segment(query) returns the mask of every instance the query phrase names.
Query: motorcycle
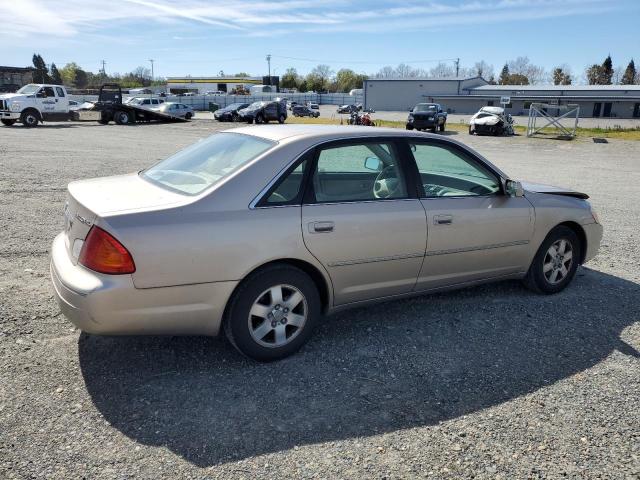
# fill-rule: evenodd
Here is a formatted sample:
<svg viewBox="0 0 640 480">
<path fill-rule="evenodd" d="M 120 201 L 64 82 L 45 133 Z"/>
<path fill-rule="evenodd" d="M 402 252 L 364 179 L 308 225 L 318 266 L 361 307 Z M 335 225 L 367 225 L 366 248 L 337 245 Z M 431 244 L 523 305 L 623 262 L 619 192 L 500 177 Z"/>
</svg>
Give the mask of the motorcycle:
<svg viewBox="0 0 640 480">
<path fill-rule="evenodd" d="M 359 111 L 355 111 L 350 114 L 350 117 L 348 123 L 350 125 L 374 126 L 375 126 L 375 122 L 371 118 L 369 112 L 361 113 Z"/>
</svg>

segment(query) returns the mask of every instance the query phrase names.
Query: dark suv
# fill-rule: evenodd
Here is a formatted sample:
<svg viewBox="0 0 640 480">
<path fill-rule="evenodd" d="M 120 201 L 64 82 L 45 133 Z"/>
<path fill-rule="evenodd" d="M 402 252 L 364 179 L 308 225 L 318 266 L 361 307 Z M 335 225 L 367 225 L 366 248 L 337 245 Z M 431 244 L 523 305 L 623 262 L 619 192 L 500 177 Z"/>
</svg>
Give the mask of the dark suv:
<svg viewBox="0 0 640 480">
<path fill-rule="evenodd" d="M 239 117 L 238 112 L 240 110 L 248 107 L 250 105 L 247 103 L 233 103 L 221 109 L 216 110 L 214 113 L 214 118 L 219 121 L 238 121 Z"/>
<path fill-rule="evenodd" d="M 432 103 L 419 103 L 410 111 L 406 125 L 406 129 L 411 130 L 422 130 L 429 129 L 435 132 L 439 129 L 441 132 L 445 131 L 447 117 L 447 113 L 440 104 Z"/>
<path fill-rule="evenodd" d="M 276 120 L 280 123 L 284 123 L 287 117 L 286 101 L 260 101 L 252 103 L 248 107 L 238 111 L 239 120 L 257 124 L 266 123 L 272 120 Z"/>
</svg>

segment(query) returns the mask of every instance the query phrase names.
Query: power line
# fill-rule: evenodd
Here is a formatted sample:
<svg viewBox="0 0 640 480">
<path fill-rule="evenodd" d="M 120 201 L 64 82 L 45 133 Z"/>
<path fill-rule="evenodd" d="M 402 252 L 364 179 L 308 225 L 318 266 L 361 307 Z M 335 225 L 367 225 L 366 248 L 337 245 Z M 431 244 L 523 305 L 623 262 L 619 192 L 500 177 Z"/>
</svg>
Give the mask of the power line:
<svg viewBox="0 0 640 480">
<path fill-rule="evenodd" d="M 276 55 L 272 55 L 272 57 L 276 58 L 308 62 L 333 64 L 337 63 L 344 64 L 352 64 L 375 65 L 386 63 L 403 63 L 407 64 L 430 63 L 450 61 L 459 61 L 459 58 L 428 59 L 426 60 L 408 60 L 397 62 L 397 60 L 392 62 L 385 62 L 377 61 L 373 62 L 353 60 L 338 60 L 314 59 L 297 57 L 293 57 Z"/>
</svg>

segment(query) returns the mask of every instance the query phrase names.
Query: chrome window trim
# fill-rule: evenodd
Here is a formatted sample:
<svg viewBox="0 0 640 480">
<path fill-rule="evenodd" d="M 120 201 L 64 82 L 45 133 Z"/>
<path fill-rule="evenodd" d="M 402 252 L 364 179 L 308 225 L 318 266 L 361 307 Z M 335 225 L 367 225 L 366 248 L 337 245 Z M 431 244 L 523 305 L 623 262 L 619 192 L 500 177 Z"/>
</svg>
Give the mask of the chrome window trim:
<svg viewBox="0 0 640 480">
<path fill-rule="evenodd" d="M 382 141 L 386 138 L 397 141 L 409 138 L 421 138 L 417 136 L 405 135 L 394 135 L 386 134 L 379 138 L 365 135 L 352 136 L 321 140 L 309 147 L 284 166 L 253 199 L 248 206 L 249 209 L 270 208 L 285 206 L 286 205 L 276 205 L 270 206 L 264 205 L 259 207 L 257 206 L 266 194 L 288 169 L 298 161 L 311 150 L 316 148 L 321 145 L 338 141 L 344 141 L 364 139 L 371 142 Z M 385 199 L 386 201 L 391 200 L 416 200 L 412 198 L 405 198 L 401 199 Z M 347 202 L 335 202 L 338 203 L 346 203 L 363 202 L 359 200 Z M 327 203 L 322 203 L 304 204 L 301 205 L 308 205 L 329 204 Z M 445 139 L 443 140 L 453 145 L 453 143 Z M 383 200 L 367 200 L 376 202 Z"/>
</svg>

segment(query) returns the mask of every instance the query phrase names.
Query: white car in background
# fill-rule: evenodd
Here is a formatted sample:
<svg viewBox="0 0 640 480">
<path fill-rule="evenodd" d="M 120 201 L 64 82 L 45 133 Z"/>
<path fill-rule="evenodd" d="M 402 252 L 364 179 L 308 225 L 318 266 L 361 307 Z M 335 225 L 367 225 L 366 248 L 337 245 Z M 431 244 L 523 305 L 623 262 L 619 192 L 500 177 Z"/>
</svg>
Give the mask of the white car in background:
<svg viewBox="0 0 640 480">
<path fill-rule="evenodd" d="M 514 131 L 513 127 L 514 121 L 510 114 L 505 114 L 504 108 L 492 106 L 484 106 L 470 119 L 469 130 L 469 134 L 502 136 L 500 135 L 513 135 Z"/>
<path fill-rule="evenodd" d="M 133 97 L 126 100 L 125 104 L 138 106 L 143 108 L 150 109 L 154 109 L 160 106 L 166 102 L 162 99 L 158 98 L 145 98 Z"/>
<path fill-rule="evenodd" d="M 153 110 L 162 113 L 177 117 L 185 118 L 185 119 L 189 120 L 194 116 L 194 111 L 192 107 L 184 104 L 172 102 L 167 102 L 162 105 L 158 107 L 151 109 Z"/>
</svg>

